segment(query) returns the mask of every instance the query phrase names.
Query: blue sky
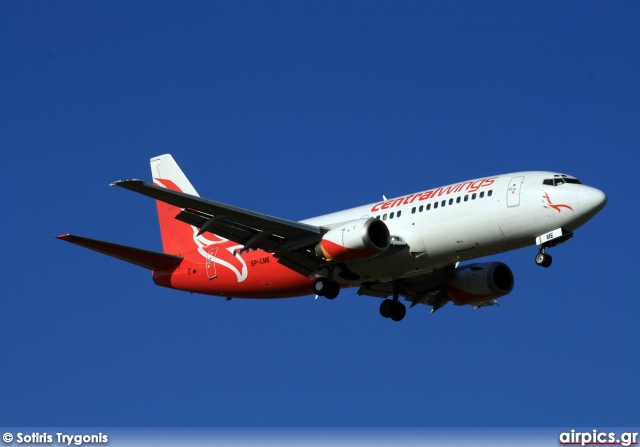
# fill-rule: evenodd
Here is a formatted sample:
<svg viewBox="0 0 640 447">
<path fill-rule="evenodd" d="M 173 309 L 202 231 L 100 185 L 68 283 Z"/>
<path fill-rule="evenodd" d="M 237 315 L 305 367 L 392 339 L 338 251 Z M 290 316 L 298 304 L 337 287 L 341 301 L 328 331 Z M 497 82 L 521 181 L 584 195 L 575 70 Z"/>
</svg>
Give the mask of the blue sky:
<svg viewBox="0 0 640 447">
<path fill-rule="evenodd" d="M 0 3 L 0 142 L 3 152 L 4 221 L 0 305 L 0 425 L 15 426 L 637 426 L 640 375 L 638 323 L 640 317 L 635 256 L 638 250 L 636 191 L 640 113 L 640 4 L 636 2 L 140 2 L 5 2 Z M 150 178 L 149 157 L 171 152 L 202 196 L 295 220 L 472 178 L 521 170 L 551 170 L 569 173 L 606 192 L 610 203 L 568 243 L 552 250 L 554 265 L 545 271 L 534 264 L 535 247 L 493 257 L 510 265 L 516 277 L 515 291 L 501 300 L 501 307 L 476 310 L 449 305 L 432 316 L 425 305 L 411 309 L 400 325 L 379 317 L 379 300 L 344 290 L 338 299 L 231 300 L 195 295 L 154 286 L 148 271 L 56 240 L 58 234 L 71 233 L 157 250 L 161 248 L 153 200 L 107 185 L 120 178 Z"/>
</svg>

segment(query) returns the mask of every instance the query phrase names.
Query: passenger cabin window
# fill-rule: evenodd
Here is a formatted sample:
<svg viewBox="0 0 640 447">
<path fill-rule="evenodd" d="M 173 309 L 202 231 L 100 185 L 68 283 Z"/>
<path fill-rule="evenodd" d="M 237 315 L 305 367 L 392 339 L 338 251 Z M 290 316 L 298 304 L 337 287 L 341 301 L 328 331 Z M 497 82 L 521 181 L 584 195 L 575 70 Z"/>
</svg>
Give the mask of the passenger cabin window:
<svg viewBox="0 0 640 447">
<path fill-rule="evenodd" d="M 390 219 L 393 219 L 394 217 L 394 212 L 391 212 L 390 215 Z"/>
<path fill-rule="evenodd" d="M 397 214 L 398 219 L 401 215 L 401 211 L 400 209 L 397 213 Z"/>
<path fill-rule="evenodd" d="M 481 199 L 485 197 L 490 197 L 494 194 L 492 189 L 487 191 L 482 191 L 479 193 L 467 194 L 463 196 L 433 202 L 433 208 L 435 209 L 446 206 L 448 201 L 448 205 L 458 204 L 463 201 L 465 202 L 479 198 Z M 574 183 L 578 182 L 577 179 L 566 179 L 548 179 L 544 180 L 544 184 L 561 184 L 565 181 L 570 181 Z M 410 213 L 415 214 L 417 212 L 429 211 L 432 206 L 431 202 L 425 205 L 421 205 L 418 207 L 413 207 Z M 395 213 L 391 212 L 389 218 L 400 218 L 402 210 Z M 384 215 L 381 220 L 386 220 L 386 215 Z"/>
</svg>

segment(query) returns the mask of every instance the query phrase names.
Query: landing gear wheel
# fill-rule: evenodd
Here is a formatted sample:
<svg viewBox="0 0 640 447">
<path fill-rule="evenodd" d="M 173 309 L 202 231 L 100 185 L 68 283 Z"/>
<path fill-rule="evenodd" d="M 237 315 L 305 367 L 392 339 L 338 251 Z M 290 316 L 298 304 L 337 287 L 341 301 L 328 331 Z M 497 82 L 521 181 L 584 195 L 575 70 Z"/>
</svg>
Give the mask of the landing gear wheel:
<svg viewBox="0 0 640 447">
<path fill-rule="evenodd" d="M 381 303 L 380 308 L 380 313 L 382 317 L 386 318 L 390 318 L 392 314 L 394 305 L 394 301 L 390 299 L 386 299 Z"/>
<path fill-rule="evenodd" d="M 319 296 L 325 296 L 325 295 L 329 289 L 330 284 L 328 279 L 324 278 L 321 277 L 316 280 L 313 287 L 315 293 Z"/>
<path fill-rule="evenodd" d="M 338 295 L 340 291 L 340 287 L 338 283 L 334 281 L 329 283 L 328 290 L 324 293 L 325 298 L 330 299 L 330 300 L 335 299 Z"/>
<path fill-rule="evenodd" d="M 393 290 L 393 299 L 385 299 L 380 305 L 380 313 L 382 317 L 386 318 L 390 318 L 394 321 L 401 321 L 405 317 L 406 313 L 406 306 L 399 301 L 400 290 L 402 285 L 402 280 L 395 280 L 392 282 Z"/>
<path fill-rule="evenodd" d="M 552 263 L 552 258 L 549 254 L 545 253 L 538 253 L 535 258 L 535 260 L 536 264 L 545 268 L 548 268 Z"/>
<path fill-rule="evenodd" d="M 315 293 L 319 296 L 324 296 L 328 299 L 335 299 L 338 295 L 340 291 L 340 287 L 339 284 L 326 278 L 321 277 L 316 280 L 313 287 Z"/>
<path fill-rule="evenodd" d="M 394 301 L 396 302 L 393 302 L 393 306 L 392 311 L 390 317 L 393 321 L 400 321 L 405 317 L 406 313 L 406 306 L 402 303 L 398 301 Z"/>
</svg>

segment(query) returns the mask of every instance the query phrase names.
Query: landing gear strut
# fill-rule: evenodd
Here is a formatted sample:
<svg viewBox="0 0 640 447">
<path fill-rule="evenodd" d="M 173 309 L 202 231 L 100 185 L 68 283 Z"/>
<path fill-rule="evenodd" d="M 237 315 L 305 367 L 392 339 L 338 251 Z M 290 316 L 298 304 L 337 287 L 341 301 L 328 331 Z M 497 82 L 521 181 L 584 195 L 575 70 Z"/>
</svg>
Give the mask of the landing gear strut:
<svg viewBox="0 0 640 447">
<path fill-rule="evenodd" d="M 552 257 L 545 251 L 548 249 L 569 241 L 573 239 L 573 232 L 568 232 L 568 233 L 561 229 L 558 229 L 544 235 L 538 237 L 537 242 L 540 246 L 539 253 L 536 255 L 535 260 L 536 264 L 547 269 L 552 263 Z"/>
<path fill-rule="evenodd" d="M 395 280 L 392 282 L 393 288 L 393 299 L 386 299 L 381 303 L 380 308 L 380 314 L 385 318 L 390 318 L 394 321 L 401 321 L 405 317 L 406 313 L 406 306 L 402 303 L 399 300 L 400 280 Z"/>
</svg>

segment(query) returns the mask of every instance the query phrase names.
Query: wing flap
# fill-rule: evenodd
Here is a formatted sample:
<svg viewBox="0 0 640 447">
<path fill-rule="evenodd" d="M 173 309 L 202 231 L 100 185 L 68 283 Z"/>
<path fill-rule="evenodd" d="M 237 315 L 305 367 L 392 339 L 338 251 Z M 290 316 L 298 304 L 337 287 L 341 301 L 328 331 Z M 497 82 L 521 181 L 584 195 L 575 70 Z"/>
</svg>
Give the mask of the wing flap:
<svg viewBox="0 0 640 447">
<path fill-rule="evenodd" d="M 361 296 L 364 295 L 382 298 L 387 298 L 393 294 L 393 286 L 389 283 L 381 283 L 366 283 L 361 286 L 357 292 L 357 294 Z"/>
<path fill-rule="evenodd" d="M 243 245 L 247 249 L 260 249 L 274 254 L 280 263 L 293 270 L 306 276 L 314 272 L 325 261 L 307 249 L 316 245 L 322 239 L 322 230 L 318 227 L 256 212 L 153 185 L 139 180 L 122 180 L 114 182 L 111 186 L 119 186 L 180 208 L 180 212 L 175 216 L 177 220 L 200 228 L 202 232 L 208 232 Z"/>
<path fill-rule="evenodd" d="M 111 184 L 115 186 L 119 186 L 175 206 L 184 209 L 187 213 L 199 215 L 204 219 L 204 215 L 211 217 L 222 215 L 227 215 L 212 224 L 212 228 L 207 230 L 218 234 L 219 229 L 225 225 L 236 229 L 241 228 L 247 231 L 251 229 L 259 231 L 263 229 L 270 229 L 271 234 L 288 240 L 300 238 L 311 235 L 317 235 L 319 242 L 321 235 L 320 228 L 310 225 L 260 213 L 191 195 L 146 183 L 140 180 L 121 180 Z M 238 240 L 231 238 L 236 242 L 241 243 L 245 240 Z"/>
<path fill-rule="evenodd" d="M 439 268 L 430 273 L 426 273 L 407 278 L 402 279 L 399 293 L 408 301 L 412 302 L 412 307 L 418 304 L 424 304 L 433 306 L 443 295 L 447 279 L 452 274 L 444 268 Z M 382 298 L 387 298 L 393 296 L 393 285 L 389 282 L 373 282 L 362 284 L 358 291 L 358 295 L 364 295 Z"/>
<path fill-rule="evenodd" d="M 311 254 L 303 251 L 287 251 L 278 253 L 274 254 L 279 263 L 305 276 L 309 276 L 317 270 L 319 264 L 317 258 Z"/>
<path fill-rule="evenodd" d="M 183 259 L 182 257 L 133 247 L 68 234 L 57 236 L 57 238 L 91 250 L 117 258 L 150 270 L 164 270 L 178 265 Z"/>
<path fill-rule="evenodd" d="M 176 216 L 176 219 L 215 234 L 218 236 L 243 244 L 246 248 L 258 248 L 266 251 L 273 252 L 277 249 L 284 240 L 284 238 L 275 235 L 273 230 L 269 229 L 263 230 L 234 222 L 229 219 L 229 217 L 224 216 L 217 220 L 213 217 L 192 209 L 185 209 Z"/>
</svg>

